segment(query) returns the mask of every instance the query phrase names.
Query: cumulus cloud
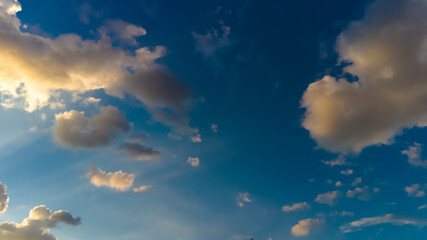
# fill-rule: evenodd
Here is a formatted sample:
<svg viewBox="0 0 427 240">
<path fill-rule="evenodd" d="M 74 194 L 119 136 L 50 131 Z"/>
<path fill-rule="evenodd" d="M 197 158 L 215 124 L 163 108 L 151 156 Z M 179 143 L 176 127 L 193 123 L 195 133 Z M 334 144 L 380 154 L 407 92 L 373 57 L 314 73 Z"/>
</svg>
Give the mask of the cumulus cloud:
<svg viewBox="0 0 427 240">
<path fill-rule="evenodd" d="M 122 98 L 127 94 L 136 98 L 143 103 L 147 110 L 151 112 L 154 120 L 164 123 L 180 133 L 191 134 L 193 129 L 189 125 L 188 111 L 194 101 L 192 88 L 167 71 L 155 61 L 164 56 L 166 51 L 164 47 L 158 46 L 152 49 L 145 47 L 135 49 L 115 47 L 114 41 L 118 35 L 119 40 L 125 40 L 133 44 L 137 36 L 145 35 L 145 29 L 119 20 L 106 21 L 106 26 L 100 28 L 97 32 L 99 37 L 85 40 L 80 36 L 75 34 L 63 34 L 53 38 L 45 37 L 21 31 L 23 25 L 16 15 L 21 9 L 19 2 L 12 0 L 1 0 L 0 15 L 0 61 L 2 65 L 0 72 L 0 104 L 5 107 L 22 107 L 30 112 L 48 105 L 54 95 L 59 91 L 67 91 L 83 93 L 91 90 L 104 89 L 107 94 Z"/>
<path fill-rule="evenodd" d="M 349 190 L 346 192 L 346 196 L 349 198 L 353 198 L 358 197 L 356 198 L 363 201 L 367 201 L 370 200 L 373 192 L 378 192 L 378 189 L 376 188 L 372 190 L 371 189 L 370 187 L 365 185 L 363 188 L 356 188 L 353 190 Z"/>
<path fill-rule="evenodd" d="M 409 147 L 408 149 L 401 152 L 402 154 L 407 156 L 409 164 L 414 165 L 412 166 L 417 166 L 425 168 L 427 168 L 427 160 L 422 160 L 421 156 L 422 150 L 422 145 L 417 143 L 414 143 L 414 145 Z"/>
<path fill-rule="evenodd" d="M 147 147 L 139 143 L 127 142 L 122 144 L 121 144 L 119 148 L 127 154 L 130 158 L 142 161 L 146 161 L 158 158 L 161 156 L 160 152 L 152 148 L 148 147 Z"/>
<path fill-rule="evenodd" d="M 31 210 L 28 217 L 24 219 L 22 223 L 4 222 L 0 225 L 0 239 L 17 240 L 55 240 L 59 239 L 49 233 L 50 230 L 57 227 L 58 223 L 63 223 L 68 225 L 75 226 L 81 224 L 81 220 L 79 217 L 75 218 L 67 211 L 62 211 L 64 210 L 57 211 L 52 214 L 50 209 L 43 205 L 36 207 Z"/>
<path fill-rule="evenodd" d="M 358 152 L 365 147 L 372 145 L 385 144 L 391 143 L 395 135 L 400 134 L 402 129 L 416 127 L 425 127 L 427 123 L 427 65 L 427 19 L 425 15 L 427 8 L 427 1 L 383 0 L 376 0 L 367 10 L 365 16 L 362 20 L 351 23 L 349 27 L 339 35 L 336 45 L 336 49 L 340 57 L 340 62 L 352 63 L 344 68 L 344 72 L 358 77 L 355 81 L 327 76 L 309 85 L 303 96 L 301 104 L 307 110 L 302 124 L 310 133 L 320 146 L 330 151 L 343 153 Z"/>
<path fill-rule="evenodd" d="M 310 204 L 306 202 L 298 202 L 300 203 L 296 203 L 292 205 L 286 205 L 282 207 L 282 211 L 285 212 L 289 212 L 296 211 L 304 209 L 308 209 L 310 208 Z"/>
<path fill-rule="evenodd" d="M 406 186 L 404 189 L 405 192 L 407 192 L 408 196 L 413 197 L 424 197 L 425 195 L 425 191 L 421 189 L 420 188 L 420 184 L 413 184 L 410 186 Z"/>
<path fill-rule="evenodd" d="M 142 185 L 144 186 L 140 186 L 136 188 L 133 188 L 132 191 L 136 193 L 140 192 L 144 192 L 149 190 L 153 187 L 150 185 L 151 186 L 146 186 Z"/>
<path fill-rule="evenodd" d="M 336 187 L 340 187 L 343 186 L 342 182 L 341 181 L 337 181 L 335 184 Z"/>
<path fill-rule="evenodd" d="M 54 136 L 57 142 L 64 146 L 76 148 L 91 148 L 108 145 L 108 144 L 112 143 L 119 134 L 129 131 L 131 127 L 124 114 L 114 107 L 109 106 L 100 108 L 100 114 L 92 117 L 92 118 L 85 117 L 84 112 L 80 112 L 73 110 L 55 115 L 56 120 L 53 129 Z"/>
<path fill-rule="evenodd" d="M 86 176 L 94 186 L 100 187 L 104 186 L 118 191 L 127 191 L 132 187 L 133 183 L 135 176 L 136 175 L 132 174 L 125 173 L 121 171 L 113 172 L 109 172 L 107 173 L 99 169 L 97 169 L 93 164 L 90 171 L 86 174 Z"/>
<path fill-rule="evenodd" d="M 7 205 L 9 201 L 9 198 L 7 194 L 7 186 L 3 183 L 0 182 L 0 213 L 4 213 L 7 209 L 8 205 Z"/>
<path fill-rule="evenodd" d="M 291 228 L 291 234 L 297 237 L 307 236 L 310 232 L 310 231 L 323 225 L 324 221 L 323 219 L 313 219 L 309 218 L 307 219 L 301 220 L 295 225 Z"/>
<path fill-rule="evenodd" d="M 222 22 L 221 24 L 221 33 L 216 29 L 212 29 L 212 30 L 203 35 L 193 32 L 192 33 L 193 36 L 196 41 L 196 50 L 201 53 L 206 57 L 212 56 L 213 55 L 220 49 L 226 46 L 230 45 L 229 35 L 230 33 L 231 28 L 229 26 L 225 26 Z"/>
<path fill-rule="evenodd" d="M 250 198 L 250 194 L 247 192 L 243 192 L 245 193 L 239 193 L 236 199 L 236 202 L 237 206 L 242 207 L 243 207 L 245 203 L 248 203 L 252 201 Z"/>
<path fill-rule="evenodd" d="M 420 227 L 423 227 L 427 225 L 427 220 L 418 218 L 402 216 L 397 216 L 393 214 L 385 214 L 387 215 L 368 218 L 363 218 L 359 220 L 355 221 L 352 222 L 346 225 L 340 226 L 341 230 L 345 233 L 360 230 L 365 227 L 382 224 L 391 224 L 399 226 L 408 225 L 412 225 Z"/>
<path fill-rule="evenodd" d="M 331 192 L 325 192 L 327 193 L 317 195 L 316 199 L 314 201 L 319 203 L 322 204 L 326 204 L 330 206 L 332 206 L 336 204 L 337 203 L 337 199 L 340 197 L 341 193 L 340 191 L 333 191 Z"/>
<path fill-rule="evenodd" d="M 186 162 L 188 162 L 186 163 L 193 167 L 198 167 L 200 164 L 200 159 L 197 157 L 189 157 Z"/>
</svg>

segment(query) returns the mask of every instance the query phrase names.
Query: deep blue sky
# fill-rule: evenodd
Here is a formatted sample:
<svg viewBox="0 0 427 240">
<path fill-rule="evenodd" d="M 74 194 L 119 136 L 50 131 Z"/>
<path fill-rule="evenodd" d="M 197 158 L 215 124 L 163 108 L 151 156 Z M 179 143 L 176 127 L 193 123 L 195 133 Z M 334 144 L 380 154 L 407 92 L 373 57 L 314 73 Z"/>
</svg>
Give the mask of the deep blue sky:
<svg viewBox="0 0 427 240">
<path fill-rule="evenodd" d="M 193 92 L 183 110 L 167 104 L 161 106 L 160 111 L 182 114 L 199 132 L 181 133 L 167 121 L 156 119 L 157 105 L 127 89 L 123 98 L 118 98 L 102 88 L 73 89 L 82 99 L 90 97 L 101 99 L 98 104 L 89 104 L 71 100 L 69 89 L 52 84 L 49 102 L 30 112 L 19 107 L 0 106 L 0 182 L 6 184 L 10 200 L 8 210 L 0 215 L 2 220 L 20 223 L 34 206 L 45 205 L 54 211 L 64 209 L 81 218 L 83 222 L 77 227 L 61 226 L 50 231 L 61 240 L 104 239 L 142 240 L 255 239 L 388 239 L 426 239 L 426 208 L 416 209 L 426 203 L 424 191 L 427 187 L 424 163 L 412 164 L 402 152 L 414 146 L 421 150 L 426 142 L 425 115 L 427 73 L 422 71 L 417 75 L 406 74 L 413 71 L 397 59 L 417 59 L 421 67 L 426 65 L 422 45 L 417 56 L 409 50 L 402 56 L 375 42 L 377 38 L 391 39 L 383 45 L 399 47 L 413 44 L 418 35 L 409 25 L 427 26 L 427 17 L 407 17 L 427 8 L 425 1 L 415 1 L 410 4 L 400 0 L 354 1 L 168 1 L 148 0 L 108 1 L 46 0 L 35 1 L 21 0 L 22 9 L 16 16 L 26 28 L 21 25 L 20 34 L 37 35 L 56 48 L 47 55 L 41 47 L 33 52 L 13 51 L 13 56 L 21 54 L 30 61 L 46 62 L 43 72 L 61 70 L 62 65 L 47 64 L 56 53 L 61 54 L 67 46 L 53 43 L 63 34 L 77 34 L 84 40 L 100 40 L 100 29 L 105 28 L 111 40 L 110 48 L 119 49 L 133 56 L 137 48 L 165 46 L 166 54 L 152 63 L 181 83 L 185 83 Z M 57 137 L 59 114 L 73 110 L 84 111 L 87 118 L 96 116 L 104 106 L 115 106 L 131 124 L 130 129 L 112 134 L 108 142 L 95 147 L 83 146 L 84 138 L 74 145 Z M 308 127 L 303 123 L 309 118 L 301 100 L 312 82 L 321 81 L 326 75 L 352 83 L 361 83 L 354 98 L 351 91 L 331 96 L 333 105 L 316 118 L 334 121 L 329 128 L 341 130 L 316 137 L 315 132 L 320 125 Z M 133 187 L 148 185 L 153 187 L 145 192 L 119 191 L 111 186 L 94 186 L 90 181 L 90 164 L 110 173 L 121 171 L 135 175 Z M 146 132 L 149 138 L 141 144 L 159 152 L 161 156 L 149 161 L 138 161 L 120 151 L 120 145 L 129 140 L 129 135 Z M 114 33 L 108 21 L 121 19 L 125 24 L 145 28 L 146 36 L 132 36 L 138 43 L 132 44 L 119 33 Z M 6 74 L 11 65 L 0 64 L 0 81 L 22 81 L 24 86 L 37 88 L 40 81 L 37 74 L 14 78 Z M 8 30 L 0 29 L 0 50 L 13 49 L 7 43 Z M 364 218 L 372 218 L 372 224 L 351 227 L 350 232 L 344 233 L 350 224 Z M 375 77 L 389 61 L 393 73 L 391 77 Z M 331 204 L 319 200 L 320 194 L 337 193 Z M 281 207 L 302 203 L 311 206 L 286 212 Z M 398 88 L 379 87 L 375 83 L 390 78 L 384 85 L 403 84 Z M 413 103 L 406 85 L 420 90 Z M 325 87 L 314 99 L 320 104 L 328 92 Z M 344 158 L 346 162 L 331 167 L 324 162 Z M 373 122 L 368 141 L 359 136 Z M 61 108 L 48 107 L 53 99 L 65 103 Z M 350 150 L 333 150 L 348 140 L 355 145 L 346 145 Z M 186 162 L 189 157 L 199 159 L 200 165 L 192 166 Z M 394 133 L 380 138 L 384 125 Z M 76 58 L 64 54 L 67 64 L 73 65 Z M 189 140 L 197 133 L 201 134 L 202 142 Z M 407 120 L 395 113 L 406 108 Z M 131 75 L 135 72 L 122 67 L 117 70 Z M 169 86 L 161 86 L 154 95 L 160 95 Z M 96 58 L 100 66 L 111 59 Z M 358 120 L 346 125 L 354 112 Z M 18 49 L 25 49 L 20 40 L 15 39 Z M 346 41 L 340 45 L 336 42 L 340 35 Z M 0 97 L 9 94 L 0 86 Z M 67 122 L 66 128 L 75 127 L 76 122 Z M 78 72 L 82 68 L 72 68 L 67 74 Z M 343 112 L 335 111 L 338 105 L 345 106 Z M 217 133 L 211 129 L 212 123 L 218 126 Z M 351 191 L 363 191 L 352 198 Z M 89 81 L 89 72 L 80 81 Z M 418 188 L 411 192 L 409 188 L 418 183 Z M 4 6 L 14 1 L 0 0 Z M 355 147 L 360 141 L 363 146 L 359 151 Z M 418 162 L 427 156 L 420 152 Z M 181 90 L 173 87 L 170 95 Z M 369 36 L 382 31 L 378 38 Z M 103 123 L 97 122 L 92 128 L 98 128 Z M 351 169 L 349 176 L 340 172 Z M 358 26 L 352 26 L 353 21 L 360 21 Z"/>
</svg>

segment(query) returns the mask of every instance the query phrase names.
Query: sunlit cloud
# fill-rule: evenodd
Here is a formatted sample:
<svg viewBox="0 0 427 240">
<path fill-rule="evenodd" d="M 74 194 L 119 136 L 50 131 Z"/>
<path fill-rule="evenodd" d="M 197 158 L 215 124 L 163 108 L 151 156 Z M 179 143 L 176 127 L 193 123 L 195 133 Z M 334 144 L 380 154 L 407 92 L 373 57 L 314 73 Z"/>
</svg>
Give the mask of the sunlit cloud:
<svg viewBox="0 0 427 240">
<path fill-rule="evenodd" d="M 301 210 L 305 209 L 309 209 L 310 208 L 310 204 L 306 202 L 298 202 L 300 203 L 296 203 L 292 205 L 286 205 L 282 207 L 282 211 L 285 212 L 289 212 Z"/>
<path fill-rule="evenodd" d="M 393 214 L 387 214 L 383 216 L 372 217 L 359 219 L 361 220 L 354 221 L 346 225 L 341 226 L 341 231 L 345 233 L 351 232 L 353 231 L 360 230 L 363 228 L 370 226 L 382 224 L 391 224 L 399 226 L 408 225 L 412 225 L 420 227 L 423 227 L 427 225 L 427 220 L 419 218 L 401 216 L 397 216 Z"/>
<path fill-rule="evenodd" d="M 91 180 L 89 181 L 94 185 L 98 187 L 106 187 L 119 191 L 127 191 L 132 187 L 135 176 L 134 174 L 130 174 L 122 172 L 123 171 L 112 172 L 108 172 L 108 173 L 96 168 L 93 164 L 90 171 L 86 174 L 86 177 Z"/>
<path fill-rule="evenodd" d="M 427 3 L 423 1 L 395 1 L 377 0 L 367 10 L 365 16 L 362 20 L 351 23 L 348 28 L 339 35 L 336 46 L 340 63 L 351 62 L 343 71 L 357 77 L 357 81 L 327 76 L 309 85 L 302 98 L 302 107 L 307 108 L 302 125 L 308 130 L 319 146 L 333 152 L 347 153 L 360 151 L 367 146 L 392 143 L 394 137 L 402 132 L 404 128 L 423 127 L 427 126 L 427 111 L 425 107 L 427 100 L 427 50 L 427 33 L 425 13 L 427 9 Z"/>
<path fill-rule="evenodd" d="M 197 157 L 189 157 L 187 160 L 187 164 L 188 164 L 193 167 L 198 167 L 200 164 L 200 159 Z"/>
<path fill-rule="evenodd" d="M 322 204 L 326 204 L 330 206 L 332 206 L 336 204 L 338 199 L 341 195 L 341 192 L 339 191 L 334 191 L 330 192 L 325 192 L 327 193 L 317 195 L 317 196 L 314 201 L 319 203 Z"/>
<path fill-rule="evenodd" d="M 242 207 L 246 204 L 244 203 L 249 203 L 253 200 L 250 199 L 250 194 L 247 192 L 243 192 L 245 193 L 239 193 L 236 199 L 236 203 L 238 207 Z"/>
<path fill-rule="evenodd" d="M 302 220 L 301 220 L 295 225 L 291 228 L 291 234 L 297 237 L 307 236 L 314 228 L 318 228 L 322 226 L 324 222 L 324 220 L 322 219 L 315 219 L 310 218 Z"/>
<path fill-rule="evenodd" d="M 4 213 L 7 209 L 9 200 L 9 198 L 7 194 L 7 186 L 3 183 L 0 182 L 0 213 Z"/>
</svg>

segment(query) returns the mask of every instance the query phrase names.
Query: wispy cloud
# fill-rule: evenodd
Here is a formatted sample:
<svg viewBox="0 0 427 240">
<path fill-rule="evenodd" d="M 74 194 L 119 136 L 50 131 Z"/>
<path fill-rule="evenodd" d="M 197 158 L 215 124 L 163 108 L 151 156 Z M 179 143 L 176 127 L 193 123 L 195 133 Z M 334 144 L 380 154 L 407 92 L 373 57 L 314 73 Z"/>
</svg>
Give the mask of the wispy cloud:
<svg viewBox="0 0 427 240">
<path fill-rule="evenodd" d="M 393 214 L 385 214 L 387 215 L 359 219 L 361 220 L 354 221 L 346 225 L 341 226 L 341 231 L 345 233 L 351 232 L 353 231 L 360 230 L 365 227 L 382 224 L 391 224 L 399 226 L 406 225 L 412 225 L 416 226 L 423 227 L 427 225 L 427 221 L 426 219 L 410 217 L 402 216 L 397 216 Z"/>
</svg>

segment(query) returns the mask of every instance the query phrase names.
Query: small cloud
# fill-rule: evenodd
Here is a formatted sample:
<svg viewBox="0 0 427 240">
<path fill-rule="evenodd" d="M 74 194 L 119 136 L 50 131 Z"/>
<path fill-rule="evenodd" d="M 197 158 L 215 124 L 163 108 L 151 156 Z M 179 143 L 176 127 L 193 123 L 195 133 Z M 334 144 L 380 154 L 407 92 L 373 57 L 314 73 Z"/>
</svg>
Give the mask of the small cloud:
<svg viewBox="0 0 427 240">
<path fill-rule="evenodd" d="M 100 108 L 100 114 L 92 117 L 92 118 L 85 117 L 84 112 L 80 112 L 73 110 L 55 115 L 56 120 L 53 129 L 55 140 L 63 146 L 75 148 L 92 148 L 109 145 L 111 143 L 117 138 L 119 134 L 129 131 L 131 127 L 124 114 L 114 107 L 109 106 Z"/>
<path fill-rule="evenodd" d="M 343 186 L 342 182 L 341 181 L 337 181 L 335 184 L 336 187 L 340 187 Z"/>
<path fill-rule="evenodd" d="M 336 211 L 331 213 L 330 212 L 330 216 L 334 217 L 339 216 L 343 217 L 348 216 L 354 216 L 354 213 L 352 212 L 346 211 L 342 211 L 340 212 Z"/>
<path fill-rule="evenodd" d="M 33 127 L 32 127 L 27 131 L 31 132 L 35 132 L 39 129 L 35 126 Z"/>
<path fill-rule="evenodd" d="M 349 162 L 348 164 L 344 155 L 339 155 L 338 158 L 334 159 L 335 160 L 326 161 L 322 161 L 322 163 L 326 164 L 324 165 L 328 165 L 332 167 L 337 166 L 349 165 Z"/>
<path fill-rule="evenodd" d="M 86 106 L 90 106 L 88 105 L 92 104 L 97 106 L 100 103 L 101 99 L 92 97 L 87 97 L 89 98 L 85 98 L 82 102 L 83 105 Z"/>
<path fill-rule="evenodd" d="M 212 132 L 217 133 L 218 131 L 218 125 L 214 123 L 212 125 L 211 123 L 211 128 Z"/>
<path fill-rule="evenodd" d="M 0 182 L 0 213 L 4 213 L 7 209 L 9 200 L 9 198 L 7 194 L 7 186 L 3 183 Z"/>
<path fill-rule="evenodd" d="M 306 202 L 298 202 L 300 203 L 296 203 L 292 205 L 286 205 L 282 207 L 282 211 L 285 212 L 289 212 L 301 210 L 305 209 L 309 209 L 311 205 Z"/>
<path fill-rule="evenodd" d="M 119 149 L 124 151 L 130 158 L 142 161 L 146 161 L 158 158 L 161 156 L 160 152 L 152 148 L 148 147 L 145 146 L 139 143 L 131 143 L 127 142 L 120 145 Z"/>
<path fill-rule="evenodd" d="M 351 169 L 346 169 L 348 170 L 344 170 L 340 171 L 341 174 L 346 175 L 351 175 L 355 172 Z"/>
<path fill-rule="evenodd" d="M 136 175 L 132 174 L 125 173 L 121 171 L 113 172 L 109 172 L 107 173 L 101 170 L 96 168 L 95 165 L 91 165 L 91 169 L 86 175 L 86 176 L 94 186 L 100 187 L 104 186 L 118 191 L 128 191 L 131 187 L 133 183 L 135 176 Z"/>
<path fill-rule="evenodd" d="M 336 204 L 337 203 L 337 199 L 340 197 L 341 193 L 340 191 L 331 191 L 333 192 L 328 192 L 323 194 L 319 194 L 314 201 L 319 203 L 322 204 L 326 204 L 330 206 L 332 206 Z"/>
<path fill-rule="evenodd" d="M 396 216 L 393 214 L 385 214 L 387 215 L 368 218 L 363 218 L 359 220 L 355 221 L 352 222 L 346 225 L 341 226 L 340 228 L 342 232 L 346 233 L 355 231 L 360 230 L 365 227 L 370 226 L 382 224 L 390 224 L 398 226 L 408 225 L 412 225 L 420 227 L 423 227 L 427 225 L 427 220 L 425 219 L 411 217 L 401 216 Z"/>
<path fill-rule="evenodd" d="M 427 208 L 427 204 L 425 204 L 420 206 L 416 209 L 419 210 L 426 209 Z"/>
<path fill-rule="evenodd" d="M 189 157 L 187 161 L 186 162 L 193 167 L 198 167 L 200 164 L 200 159 L 198 157 L 194 157 L 193 159 L 193 157 Z"/>
<path fill-rule="evenodd" d="M 135 188 L 132 189 L 132 191 L 136 193 L 140 192 L 144 192 L 149 190 L 153 187 L 151 185 L 149 186 L 142 186 Z"/>
<path fill-rule="evenodd" d="M 356 177 L 354 181 L 353 181 L 351 185 L 354 186 L 358 185 L 358 184 L 362 183 L 362 178 L 361 177 L 357 177 L 357 179 Z"/>
<path fill-rule="evenodd" d="M 145 142 L 148 138 L 148 134 L 144 132 L 139 132 L 141 133 L 133 134 L 127 137 L 127 141 L 138 142 L 143 143 L 141 142 Z"/>
<path fill-rule="evenodd" d="M 245 193 L 239 193 L 236 199 L 236 202 L 237 206 L 242 207 L 243 207 L 245 203 L 248 203 L 252 201 L 250 198 L 250 194 L 247 192 L 243 192 Z"/>
<path fill-rule="evenodd" d="M 363 201 L 367 201 L 371 199 L 372 192 L 371 191 L 370 187 L 365 185 L 363 188 L 356 188 L 353 190 L 349 190 L 346 192 L 346 196 L 349 198 L 353 198 L 358 197 L 356 198 Z M 379 191 L 379 189 L 377 190 L 374 189 L 373 192 L 375 192 Z"/>
<path fill-rule="evenodd" d="M 201 135 L 200 133 L 194 133 L 191 137 L 192 142 L 196 143 L 201 142 L 202 142 Z"/>
<path fill-rule="evenodd" d="M 425 195 L 425 191 L 420 189 L 420 185 L 418 184 L 413 184 L 410 186 L 408 186 L 404 188 L 404 191 L 406 191 L 410 197 L 424 197 Z"/>
<path fill-rule="evenodd" d="M 311 231 L 315 228 L 321 227 L 323 225 L 324 221 L 323 219 L 315 219 L 307 218 L 309 219 L 300 220 L 296 225 L 291 228 L 291 234 L 297 237 L 307 236 L 310 232 Z"/>
<path fill-rule="evenodd" d="M 139 26 L 134 25 L 124 21 L 120 19 L 117 19 L 113 20 L 108 20 L 105 22 L 105 26 L 100 31 L 104 33 L 108 33 L 112 34 L 113 38 L 113 39 L 118 40 L 131 46 L 135 46 L 138 45 L 136 38 L 139 37 L 146 35 L 147 33 L 145 29 Z"/>
<path fill-rule="evenodd" d="M 418 143 L 414 143 L 414 145 L 409 147 L 408 149 L 401 152 L 402 154 L 407 156 L 409 164 L 420 167 L 427 168 L 427 160 L 422 160 L 421 157 L 422 149 L 422 145 Z"/>
<path fill-rule="evenodd" d="M 230 45 L 229 35 L 230 33 L 231 28 L 229 26 L 225 26 L 221 21 L 221 33 L 216 29 L 211 29 L 213 30 L 209 31 L 204 35 L 199 34 L 195 32 L 192 32 L 193 37 L 196 41 L 196 51 L 200 52 L 201 53 L 206 57 L 212 56 L 213 55 L 220 49 L 226 46 Z"/>
</svg>

